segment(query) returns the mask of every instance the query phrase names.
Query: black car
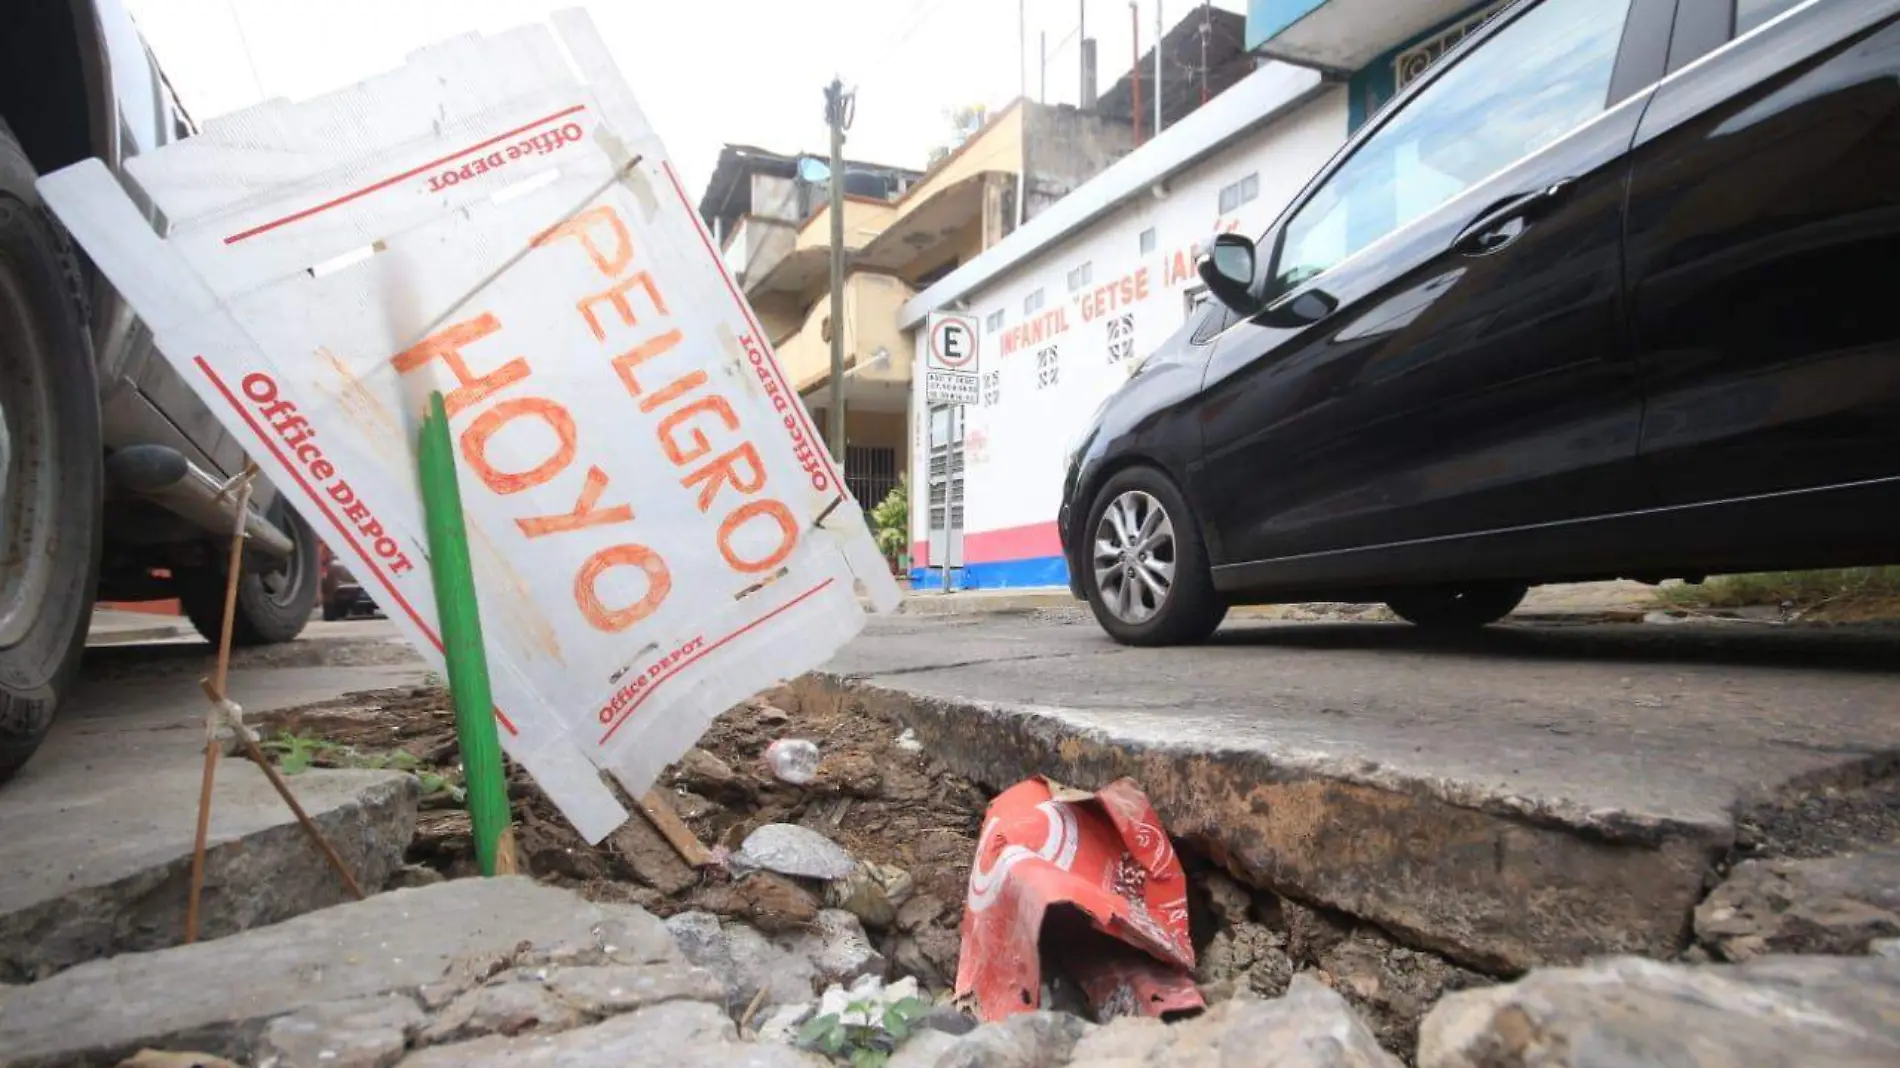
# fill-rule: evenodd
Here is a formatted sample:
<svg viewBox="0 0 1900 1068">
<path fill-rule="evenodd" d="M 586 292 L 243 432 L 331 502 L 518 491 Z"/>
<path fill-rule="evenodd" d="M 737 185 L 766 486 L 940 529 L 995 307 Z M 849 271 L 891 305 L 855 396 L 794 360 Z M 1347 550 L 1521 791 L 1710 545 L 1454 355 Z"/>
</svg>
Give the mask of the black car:
<svg viewBox="0 0 1900 1068">
<path fill-rule="evenodd" d="M 1210 634 L 1231 604 L 1325 599 L 1383 601 L 1417 625 L 1477 627 L 1504 617 L 1535 583 L 1626 577 L 1649 581 L 1733 571 L 1900 562 L 1900 0 L 1524 0 L 1501 13 L 1364 126 L 1259 240 L 1219 237 L 1200 269 L 1215 298 L 1103 405 L 1069 461 L 1059 525 L 1074 587 L 1114 638 L 1137 645 L 1191 642 Z"/>
</svg>

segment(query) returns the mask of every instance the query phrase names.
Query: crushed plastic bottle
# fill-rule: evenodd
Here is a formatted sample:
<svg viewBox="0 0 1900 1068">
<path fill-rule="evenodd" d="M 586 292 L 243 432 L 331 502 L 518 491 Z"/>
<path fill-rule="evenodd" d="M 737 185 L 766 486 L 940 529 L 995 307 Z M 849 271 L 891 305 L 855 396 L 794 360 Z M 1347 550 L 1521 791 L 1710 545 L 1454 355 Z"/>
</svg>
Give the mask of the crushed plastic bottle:
<svg viewBox="0 0 1900 1068">
<path fill-rule="evenodd" d="M 815 777 L 821 760 L 821 752 L 814 742 L 804 739 L 779 739 L 768 746 L 764 754 L 765 760 L 773 775 L 780 780 L 795 785 L 809 784 Z"/>
</svg>

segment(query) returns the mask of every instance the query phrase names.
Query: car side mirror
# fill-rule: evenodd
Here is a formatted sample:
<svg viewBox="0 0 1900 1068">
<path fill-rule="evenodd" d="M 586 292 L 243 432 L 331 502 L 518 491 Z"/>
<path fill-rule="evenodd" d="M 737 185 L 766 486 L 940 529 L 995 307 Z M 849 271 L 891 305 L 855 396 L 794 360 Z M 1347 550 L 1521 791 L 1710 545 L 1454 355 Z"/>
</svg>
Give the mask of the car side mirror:
<svg viewBox="0 0 1900 1068">
<path fill-rule="evenodd" d="M 1270 304 L 1258 315 L 1257 320 L 1264 325 L 1276 328 L 1301 328 L 1320 321 L 1330 315 L 1338 306 L 1338 300 L 1330 294 L 1316 288 L 1310 288 L 1302 292 Z"/>
<path fill-rule="evenodd" d="M 1251 239 L 1237 234 L 1224 233 L 1216 236 L 1210 249 L 1199 258 L 1196 271 L 1211 295 L 1227 307 L 1245 318 L 1260 312 L 1261 304 L 1252 291 L 1257 259 L 1255 244 Z"/>
</svg>

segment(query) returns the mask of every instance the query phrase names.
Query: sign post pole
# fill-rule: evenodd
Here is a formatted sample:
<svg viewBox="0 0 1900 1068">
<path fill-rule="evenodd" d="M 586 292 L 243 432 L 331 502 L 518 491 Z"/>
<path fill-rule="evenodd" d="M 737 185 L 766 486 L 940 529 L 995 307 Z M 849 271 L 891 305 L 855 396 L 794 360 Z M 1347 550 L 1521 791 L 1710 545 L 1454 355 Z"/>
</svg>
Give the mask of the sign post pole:
<svg viewBox="0 0 1900 1068">
<path fill-rule="evenodd" d="M 468 543 L 443 394 L 431 391 L 418 442 L 418 459 L 433 582 L 474 841 L 480 871 L 486 876 L 515 873 L 516 865 L 508 797 Z"/>
<path fill-rule="evenodd" d="M 943 494 L 944 522 L 943 530 L 942 593 L 950 593 L 952 568 L 961 564 L 961 533 L 956 521 L 956 497 L 960 482 L 954 451 L 961 448 L 961 409 L 976 404 L 980 397 L 980 337 L 976 316 L 949 312 L 931 312 L 926 321 L 925 398 L 930 427 L 929 456 L 936 457 L 936 412 L 945 411 Z M 932 560 L 937 559 L 933 543 Z"/>
</svg>

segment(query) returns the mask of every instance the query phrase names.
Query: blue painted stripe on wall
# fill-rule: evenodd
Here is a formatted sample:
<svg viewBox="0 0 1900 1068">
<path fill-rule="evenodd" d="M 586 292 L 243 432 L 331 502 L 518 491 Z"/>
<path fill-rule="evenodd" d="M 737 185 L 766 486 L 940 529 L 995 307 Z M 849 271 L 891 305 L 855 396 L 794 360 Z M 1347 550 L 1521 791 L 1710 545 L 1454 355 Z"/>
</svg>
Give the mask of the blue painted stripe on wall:
<svg viewBox="0 0 1900 1068">
<path fill-rule="evenodd" d="M 1245 24 L 1245 48 L 1250 51 L 1256 49 L 1322 5 L 1326 0 L 1249 0 Z"/>
<path fill-rule="evenodd" d="M 975 563 L 955 571 L 953 583 L 955 589 L 990 589 L 1056 587 L 1067 589 L 1068 571 L 1065 559 L 1059 555 L 1026 559 Z M 942 589 L 942 571 L 935 569 L 913 568 L 911 572 L 912 589 Z"/>
</svg>

